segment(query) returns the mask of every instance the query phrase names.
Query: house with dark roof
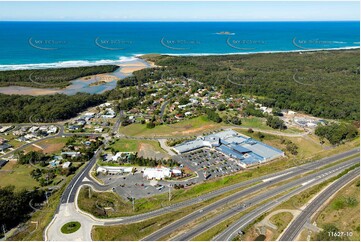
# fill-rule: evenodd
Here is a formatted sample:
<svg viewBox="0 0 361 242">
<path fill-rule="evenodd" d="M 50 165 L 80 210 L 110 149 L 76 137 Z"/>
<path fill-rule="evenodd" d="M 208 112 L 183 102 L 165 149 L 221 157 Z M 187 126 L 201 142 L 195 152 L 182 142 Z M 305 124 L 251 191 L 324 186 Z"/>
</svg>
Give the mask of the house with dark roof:
<svg viewBox="0 0 361 242">
<path fill-rule="evenodd" d="M 8 149 L 12 147 L 12 146 L 7 143 L 4 143 L 0 145 L 0 152 L 4 152 Z"/>
</svg>

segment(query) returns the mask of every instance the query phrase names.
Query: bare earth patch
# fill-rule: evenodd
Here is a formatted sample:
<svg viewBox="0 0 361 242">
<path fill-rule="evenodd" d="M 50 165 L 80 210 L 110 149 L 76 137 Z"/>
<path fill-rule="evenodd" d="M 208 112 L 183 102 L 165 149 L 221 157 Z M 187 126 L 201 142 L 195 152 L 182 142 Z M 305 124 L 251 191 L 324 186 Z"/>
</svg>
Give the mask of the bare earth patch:
<svg viewBox="0 0 361 242">
<path fill-rule="evenodd" d="M 138 148 L 138 155 L 145 158 L 150 158 L 158 160 L 163 159 L 168 159 L 169 157 L 169 156 L 161 152 L 157 151 L 155 151 L 153 146 L 149 144 L 143 143 L 141 143 Z"/>
</svg>

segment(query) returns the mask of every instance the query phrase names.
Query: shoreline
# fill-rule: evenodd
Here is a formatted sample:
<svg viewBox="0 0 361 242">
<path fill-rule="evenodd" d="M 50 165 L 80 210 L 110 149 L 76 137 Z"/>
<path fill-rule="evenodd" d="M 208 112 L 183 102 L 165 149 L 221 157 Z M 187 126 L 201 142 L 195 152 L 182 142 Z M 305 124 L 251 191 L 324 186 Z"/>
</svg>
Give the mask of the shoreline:
<svg viewBox="0 0 361 242">
<path fill-rule="evenodd" d="M 199 53 L 179 54 L 168 53 L 164 54 L 160 54 L 158 55 L 178 56 L 220 56 L 225 55 L 223 56 L 234 55 L 244 55 L 263 54 L 283 53 L 288 53 L 307 52 L 311 52 L 330 51 L 336 51 L 349 50 L 353 50 L 360 49 L 360 45 L 356 47 L 343 47 L 335 48 L 315 49 L 309 49 L 305 50 L 305 49 L 277 51 L 269 51 L 249 52 L 241 52 L 223 53 L 217 54 L 219 53 Z"/>
<path fill-rule="evenodd" d="M 306 49 L 271 51 L 265 51 L 241 52 L 219 53 L 184 53 L 180 54 L 170 53 L 157 53 L 137 54 L 127 57 L 128 56 L 119 57 L 119 59 L 115 60 L 108 59 L 106 60 L 103 59 L 95 61 L 81 60 L 73 60 L 56 62 L 48 63 L 39 63 L 4 65 L 0 65 L 0 71 L 26 70 L 35 69 L 46 69 L 57 68 L 78 67 L 88 66 L 111 65 L 117 65 L 124 68 L 138 67 L 140 62 L 142 62 L 149 67 L 149 66 L 153 68 L 154 64 L 149 62 L 142 58 L 143 56 L 148 55 L 152 55 L 183 56 L 211 56 L 244 55 L 261 54 L 284 53 L 310 52 L 327 51 L 332 51 L 353 50 L 360 49 L 360 46 L 348 46 L 344 47 L 330 48 L 310 49 Z M 135 62 L 133 66 L 131 62 Z"/>
<path fill-rule="evenodd" d="M 108 90 L 112 87 L 115 87 L 117 82 L 121 79 L 125 78 L 131 75 L 135 71 L 155 66 L 153 64 L 142 59 L 136 59 L 131 61 L 127 61 L 116 65 L 119 67 L 115 72 L 92 75 L 81 77 L 70 81 L 69 80 L 70 84 L 64 88 L 53 88 L 49 87 L 45 88 L 34 87 L 18 86 L 13 85 L 9 86 L 0 87 L 0 94 L 11 95 L 28 95 L 32 96 L 47 95 L 60 94 L 73 95 L 81 89 L 85 92 L 93 94 L 100 94 Z M 90 91 L 94 89 L 94 93 Z M 87 89 L 88 91 L 83 90 Z"/>
</svg>

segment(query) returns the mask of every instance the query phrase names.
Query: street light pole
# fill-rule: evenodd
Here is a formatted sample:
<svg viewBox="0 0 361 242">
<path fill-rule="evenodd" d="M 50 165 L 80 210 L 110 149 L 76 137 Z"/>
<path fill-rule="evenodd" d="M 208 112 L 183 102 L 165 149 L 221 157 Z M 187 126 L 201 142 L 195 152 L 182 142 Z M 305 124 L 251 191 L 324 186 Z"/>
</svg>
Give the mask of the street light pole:
<svg viewBox="0 0 361 242">
<path fill-rule="evenodd" d="M 171 201 L 171 185 L 169 185 L 169 201 Z"/>
<path fill-rule="evenodd" d="M 135 210 L 135 197 L 132 196 L 132 190 L 130 194 L 131 195 L 132 203 L 133 213 Z"/>
</svg>

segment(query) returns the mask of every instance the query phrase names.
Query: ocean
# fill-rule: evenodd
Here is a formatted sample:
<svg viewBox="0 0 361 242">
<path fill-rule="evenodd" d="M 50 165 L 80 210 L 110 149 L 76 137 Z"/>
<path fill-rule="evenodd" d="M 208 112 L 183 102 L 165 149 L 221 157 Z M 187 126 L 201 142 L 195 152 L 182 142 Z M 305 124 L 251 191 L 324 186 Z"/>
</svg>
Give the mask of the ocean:
<svg viewBox="0 0 361 242">
<path fill-rule="evenodd" d="M 302 51 L 323 49 L 360 48 L 360 22 L 342 22 L 0 22 L 0 70 L 25 69 L 80 66 L 122 63 L 133 59 L 138 55 L 154 53 L 160 54 L 183 55 L 239 54 L 266 52 Z"/>
</svg>

